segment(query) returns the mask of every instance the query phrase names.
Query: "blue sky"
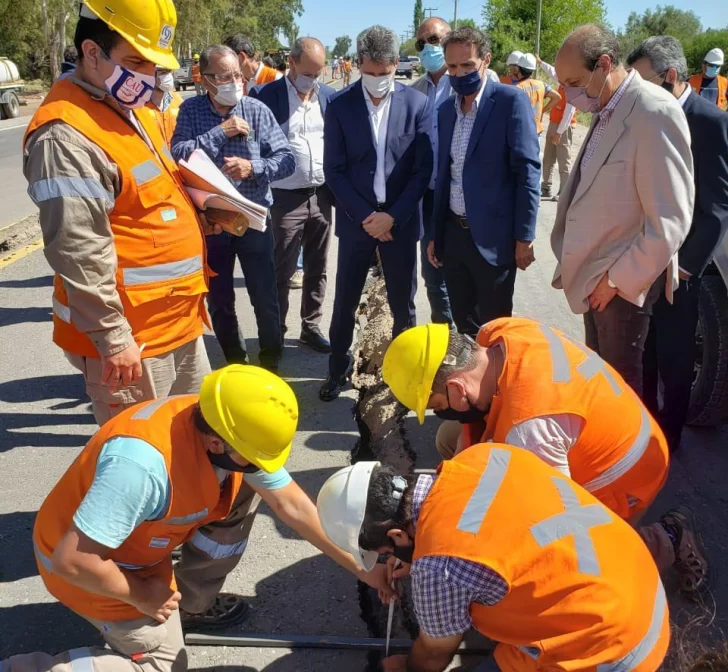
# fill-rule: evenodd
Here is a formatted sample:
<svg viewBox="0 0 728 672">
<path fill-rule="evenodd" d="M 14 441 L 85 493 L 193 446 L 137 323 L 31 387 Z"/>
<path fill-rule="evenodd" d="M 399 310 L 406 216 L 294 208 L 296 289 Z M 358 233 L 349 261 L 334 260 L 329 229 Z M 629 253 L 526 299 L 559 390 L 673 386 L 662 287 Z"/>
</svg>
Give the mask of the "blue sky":
<svg viewBox="0 0 728 672">
<path fill-rule="evenodd" d="M 400 34 L 412 26 L 414 0 L 303 0 L 304 14 L 297 20 L 301 35 L 311 35 L 319 38 L 328 46 L 334 46 L 336 36 L 347 34 L 354 40 L 359 31 L 376 22 L 390 27 Z M 665 5 L 672 4 L 682 9 L 691 9 L 698 15 L 704 27 L 723 28 L 728 27 L 728 2 L 724 0 L 696 0 L 692 2 L 685 0 L 606 0 L 608 20 L 615 27 L 622 27 L 631 11 L 642 12 L 659 4 Z M 484 0 L 460 0 L 458 13 L 461 18 L 470 17 L 479 22 Z M 453 0 L 423 0 L 424 5 L 439 8 L 433 13 L 449 20 L 453 14 Z"/>
</svg>

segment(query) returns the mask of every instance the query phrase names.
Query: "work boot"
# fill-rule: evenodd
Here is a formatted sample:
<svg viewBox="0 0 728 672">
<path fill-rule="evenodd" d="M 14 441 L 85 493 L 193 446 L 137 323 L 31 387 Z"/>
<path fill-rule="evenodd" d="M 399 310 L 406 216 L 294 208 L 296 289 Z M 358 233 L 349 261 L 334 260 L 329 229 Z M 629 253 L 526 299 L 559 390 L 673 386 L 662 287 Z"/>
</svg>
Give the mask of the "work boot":
<svg viewBox="0 0 728 672">
<path fill-rule="evenodd" d="M 339 397 L 346 383 L 347 379 L 346 375 L 339 377 L 333 377 L 329 375 L 319 390 L 319 396 L 322 401 L 327 402 L 331 401 Z"/>
<path fill-rule="evenodd" d="M 261 367 L 273 373 L 277 373 L 282 356 L 282 352 L 279 350 L 274 350 L 270 351 L 263 349 L 259 354 L 259 363 Z"/>
<path fill-rule="evenodd" d="M 231 346 L 222 348 L 227 364 L 249 364 L 247 353 L 241 345 Z"/>
<path fill-rule="evenodd" d="M 324 336 L 319 328 L 314 326 L 308 328 L 302 329 L 299 339 L 300 342 L 310 347 L 320 353 L 331 353 L 331 346 L 329 341 Z"/>
<path fill-rule="evenodd" d="M 223 592 L 217 596 L 212 606 L 206 611 L 200 614 L 193 614 L 180 609 L 180 616 L 183 632 L 208 632 L 227 628 L 232 625 L 239 624 L 250 615 L 250 607 L 241 596 Z"/>
<path fill-rule="evenodd" d="M 546 184 L 543 184 L 541 188 L 541 197 L 544 199 L 551 199 L 552 197 L 552 193 L 551 186 Z"/>
<path fill-rule="evenodd" d="M 679 510 L 674 509 L 667 512 L 661 517 L 660 522 L 668 533 L 672 532 L 674 536 L 675 559 L 674 566 L 680 577 L 680 584 L 683 591 L 687 594 L 693 596 L 703 589 L 707 584 L 709 566 L 700 547 L 699 536 L 693 523 L 689 520 L 687 515 Z"/>
</svg>

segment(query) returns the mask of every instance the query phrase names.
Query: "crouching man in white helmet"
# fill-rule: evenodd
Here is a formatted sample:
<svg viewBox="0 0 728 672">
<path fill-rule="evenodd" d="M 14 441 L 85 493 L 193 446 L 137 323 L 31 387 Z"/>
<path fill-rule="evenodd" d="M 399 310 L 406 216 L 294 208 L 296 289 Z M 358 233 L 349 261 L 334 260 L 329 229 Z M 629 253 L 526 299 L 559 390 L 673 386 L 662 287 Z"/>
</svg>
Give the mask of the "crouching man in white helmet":
<svg viewBox="0 0 728 672">
<path fill-rule="evenodd" d="M 390 553 L 410 563 L 414 604 L 421 631 L 408 656 L 390 656 L 383 661 L 384 670 L 442 672 L 450 663 L 466 631 L 472 627 L 499 643 L 492 659 L 479 669 L 530 672 L 545 670 L 653 672 L 660 667 L 669 645 L 669 617 L 664 591 L 654 560 L 636 532 L 583 488 L 524 449 L 489 442 L 464 451 L 441 465 L 436 476 L 424 475 L 412 482 L 377 462 L 359 462 L 332 475 L 320 491 L 317 505 L 322 527 L 333 543 L 351 553 L 364 570 L 373 566 L 379 553 Z"/>
</svg>

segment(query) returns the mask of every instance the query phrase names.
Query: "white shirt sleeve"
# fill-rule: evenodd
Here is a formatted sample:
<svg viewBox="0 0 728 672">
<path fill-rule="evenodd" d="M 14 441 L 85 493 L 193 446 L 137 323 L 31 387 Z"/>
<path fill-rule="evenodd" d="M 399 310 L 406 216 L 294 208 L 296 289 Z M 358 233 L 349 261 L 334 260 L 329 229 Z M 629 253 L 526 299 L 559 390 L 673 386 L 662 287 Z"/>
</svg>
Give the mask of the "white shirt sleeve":
<svg viewBox="0 0 728 672">
<path fill-rule="evenodd" d="M 557 129 L 557 133 L 560 135 L 564 133 L 568 128 L 576 111 L 573 105 L 567 104 L 565 108 L 563 116 L 561 121 Z"/>
<path fill-rule="evenodd" d="M 504 443 L 528 449 L 545 462 L 570 477 L 570 471 L 568 461 L 568 453 L 571 447 L 576 443 L 583 428 L 583 419 L 573 414 L 559 414 L 550 416 L 542 416 L 525 421 L 514 426 L 508 433 Z"/>
<path fill-rule="evenodd" d="M 555 68 L 551 65 L 541 60 L 540 66 L 551 78 L 558 81 Z"/>
</svg>

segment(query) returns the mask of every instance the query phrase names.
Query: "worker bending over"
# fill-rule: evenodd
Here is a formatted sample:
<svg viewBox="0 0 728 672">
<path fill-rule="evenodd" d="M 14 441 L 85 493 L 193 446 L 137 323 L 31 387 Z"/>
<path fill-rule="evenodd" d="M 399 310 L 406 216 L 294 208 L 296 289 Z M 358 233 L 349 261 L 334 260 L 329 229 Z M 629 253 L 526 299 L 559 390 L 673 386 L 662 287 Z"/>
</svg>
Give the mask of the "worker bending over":
<svg viewBox="0 0 728 672">
<path fill-rule="evenodd" d="M 183 395 L 142 403 L 116 416 L 95 434 L 43 503 L 35 522 L 33 544 L 40 574 L 50 594 L 98 628 L 111 651 L 99 648 L 75 649 L 53 657 L 42 653 L 14 656 L 0 666 L 3 672 L 53 671 L 58 672 L 143 670 L 151 672 L 184 671 L 187 666 L 182 630 L 186 615 L 178 607 L 183 596 L 206 602 L 215 598 L 229 572 L 237 565 L 245 548 L 260 497 L 282 521 L 369 585 L 386 591 L 386 570 L 382 564 L 370 573 L 360 570 L 355 560 L 328 540 L 320 525 L 315 506 L 284 469 L 298 422 L 298 404 L 290 386 L 272 373 L 254 366 L 232 365 L 206 376 L 199 395 Z M 197 573 L 195 585 L 173 575 L 172 549 L 186 541 L 199 553 L 192 561 Z M 226 519 L 227 535 L 208 536 L 208 523 Z M 222 594 L 237 604 L 244 604 L 237 596 Z"/>
<path fill-rule="evenodd" d="M 433 409 L 440 418 L 457 422 L 443 423 L 437 435 L 437 449 L 446 460 L 467 446 L 491 440 L 525 448 L 573 479 L 622 518 L 636 525 L 667 480 L 670 453 L 663 433 L 635 393 L 614 369 L 583 344 L 571 340 L 558 330 L 525 318 L 496 319 L 481 327 L 476 341 L 434 323 L 407 330 L 393 341 L 384 357 L 383 378 L 399 401 L 416 412 L 422 424 L 426 408 Z M 659 522 L 640 530 L 660 569 L 674 564 L 682 577 L 682 586 L 688 592 L 696 592 L 705 584 L 708 568 L 688 519 L 678 511 L 670 511 Z"/>
<path fill-rule="evenodd" d="M 653 672 L 659 668 L 669 646 L 669 614 L 663 585 L 648 550 L 632 528 L 577 484 L 527 451 L 495 442 L 474 447 L 441 464 L 436 476 L 424 475 L 411 482 L 377 462 L 360 462 L 337 472 L 323 485 L 317 501 L 322 527 L 337 546 L 359 558 L 362 567 L 371 567 L 381 552 L 411 561 L 412 594 L 421 631 L 408 656 L 391 656 L 383 661 L 384 670 L 440 672 L 448 667 L 466 631 L 473 627 L 499 644 L 483 670 L 514 672 L 553 670 L 616 672 Z"/>
</svg>

